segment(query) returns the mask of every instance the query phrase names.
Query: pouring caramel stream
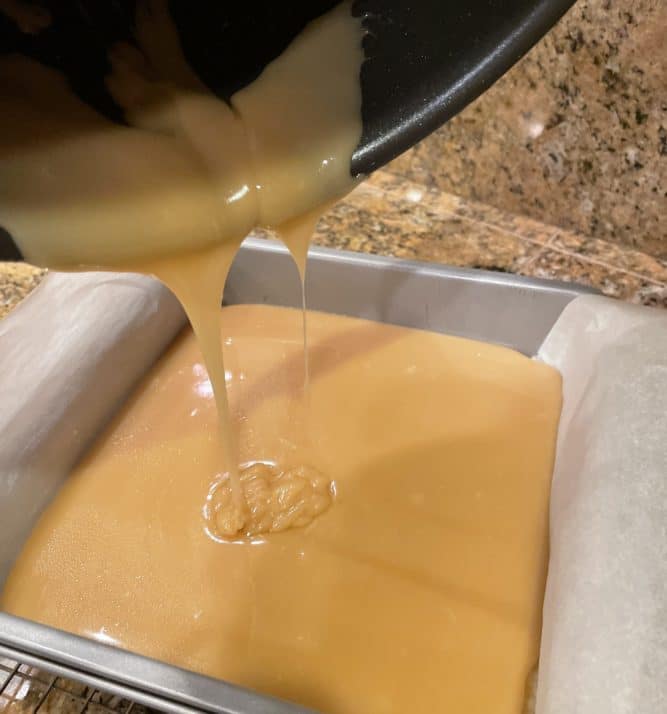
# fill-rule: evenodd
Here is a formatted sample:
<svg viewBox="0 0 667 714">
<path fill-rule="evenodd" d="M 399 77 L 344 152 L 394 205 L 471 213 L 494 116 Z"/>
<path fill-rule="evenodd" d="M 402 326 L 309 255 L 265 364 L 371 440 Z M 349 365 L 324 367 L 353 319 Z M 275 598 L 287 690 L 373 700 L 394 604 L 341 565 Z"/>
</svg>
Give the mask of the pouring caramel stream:
<svg viewBox="0 0 667 714">
<path fill-rule="evenodd" d="M 0 217 L 29 261 L 62 269 L 103 268 L 153 274 L 169 286 L 184 306 L 202 350 L 217 401 L 220 424 L 221 466 L 232 482 L 234 514 L 228 520 L 242 532 L 246 508 L 238 472 L 238 455 L 227 403 L 224 361 L 219 329 L 219 308 L 225 279 L 240 241 L 256 226 L 272 227 L 285 240 L 296 260 L 302 282 L 304 359 L 304 384 L 308 379 L 305 297 L 305 267 L 308 244 L 323 207 L 355 185 L 349 171 L 351 155 L 361 136 L 359 69 L 363 58 L 361 24 L 346 1 L 308 26 L 252 84 L 233 95 L 230 106 L 209 92 L 187 64 L 166 0 L 142 0 L 137 4 L 135 43 L 122 42 L 110 48 L 107 89 L 124 111 L 129 127 L 118 126 L 97 114 L 74 95 L 61 75 L 25 57 L 0 57 L 0 184 Z"/>
</svg>

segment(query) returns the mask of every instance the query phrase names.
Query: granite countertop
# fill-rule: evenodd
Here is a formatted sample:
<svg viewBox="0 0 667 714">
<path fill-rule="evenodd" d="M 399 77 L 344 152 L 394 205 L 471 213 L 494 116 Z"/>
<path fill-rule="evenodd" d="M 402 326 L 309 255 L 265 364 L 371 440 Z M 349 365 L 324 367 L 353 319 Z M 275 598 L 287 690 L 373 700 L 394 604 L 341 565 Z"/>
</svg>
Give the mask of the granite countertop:
<svg viewBox="0 0 667 714">
<path fill-rule="evenodd" d="M 600 239 L 588 237 L 449 194 L 436 187 L 410 181 L 388 171 L 378 171 L 326 214 L 319 224 L 315 238 L 316 244 L 363 252 L 575 282 L 595 287 L 606 295 L 651 306 L 667 307 L 667 261 Z M 19 263 L 0 263 L 0 318 L 7 313 L 39 283 L 44 271 Z"/>
<path fill-rule="evenodd" d="M 646 305 L 667 307 L 667 261 L 600 239 L 592 238 L 450 194 L 439 188 L 410 181 L 389 171 L 378 171 L 327 214 L 320 222 L 315 240 L 319 244 L 372 253 L 579 283 L 595 287 L 606 295 Z"/>
<path fill-rule="evenodd" d="M 0 262 L 0 319 L 8 313 L 26 296 L 38 285 L 46 271 L 39 269 L 24 263 L 14 263 Z"/>
<path fill-rule="evenodd" d="M 413 149 L 402 155 L 387 168 L 395 173 L 450 192 L 589 236 L 631 247 L 667 260 L 667 223 L 665 216 L 667 177 L 667 47 L 664 38 L 667 21 L 667 2 L 654 0 L 577 0 L 567 14 L 527 55 L 472 104 Z"/>
</svg>

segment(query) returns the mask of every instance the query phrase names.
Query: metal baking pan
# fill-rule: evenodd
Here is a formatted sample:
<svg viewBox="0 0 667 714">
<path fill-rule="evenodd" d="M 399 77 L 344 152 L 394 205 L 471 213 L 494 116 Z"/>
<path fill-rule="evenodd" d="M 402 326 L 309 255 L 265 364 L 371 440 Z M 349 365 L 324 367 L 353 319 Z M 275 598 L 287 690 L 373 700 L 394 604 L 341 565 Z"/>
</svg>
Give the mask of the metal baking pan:
<svg viewBox="0 0 667 714">
<path fill-rule="evenodd" d="M 348 315 L 498 343 L 533 356 L 565 306 L 578 295 L 589 290 L 576 286 L 503 274 L 452 268 L 314 247 L 309 256 L 307 297 L 311 309 Z M 292 714 L 308 711 L 295 705 L 268 698 L 221 681 L 199 675 L 148 658 L 8 615 L 0 612 L 0 656 L 12 658 L 167 712 L 218 712 L 226 714 Z M 302 304 L 297 269 L 283 246 L 271 241 L 250 239 L 243 245 L 232 268 L 224 293 L 225 304 L 260 303 L 295 306 Z M 0 524 L 0 539 L 16 537 Z"/>
</svg>

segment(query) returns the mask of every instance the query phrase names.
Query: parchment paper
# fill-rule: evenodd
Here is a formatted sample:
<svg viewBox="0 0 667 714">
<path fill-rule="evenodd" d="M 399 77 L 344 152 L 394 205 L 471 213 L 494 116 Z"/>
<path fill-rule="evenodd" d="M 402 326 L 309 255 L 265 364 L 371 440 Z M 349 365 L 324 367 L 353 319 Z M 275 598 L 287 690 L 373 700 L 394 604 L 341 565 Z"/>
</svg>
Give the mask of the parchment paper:
<svg viewBox="0 0 667 714">
<path fill-rule="evenodd" d="M 19 307 L 0 322 L 0 588 L 13 561 L 39 514 L 60 486 L 82 451 L 185 322 L 185 316 L 172 294 L 157 281 L 146 277 L 105 273 L 50 274 Z"/>
<path fill-rule="evenodd" d="M 551 505 L 551 546 L 538 686 L 537 714 L 666 714 L 667 706 L 667 314 L 587 295 L 576 299 L 563 313 L 539 352 L 539 358 L 559 369 L 564 376 L 564 406 L 560 426 Z M 36 517 L 60 485 L 83 449 L 184 323 L 184 315 L 168 291 L 151 279 L 134 276 L 51 274 L 27 301 L 0 324 L 0 584 Z"/>
<path fill-rule="evenodd" d="M 539 358 L 559 369 L 563 376 L 564 396 L 551 498 L 551 548 L 545 601 L 537 700 L 537 714 L 667 714 L 667 313 L 654 309 L 637 307 L 598 297 L 586 296 L 575 299 L 564 311 L 539 351 Z"/>
</svg>

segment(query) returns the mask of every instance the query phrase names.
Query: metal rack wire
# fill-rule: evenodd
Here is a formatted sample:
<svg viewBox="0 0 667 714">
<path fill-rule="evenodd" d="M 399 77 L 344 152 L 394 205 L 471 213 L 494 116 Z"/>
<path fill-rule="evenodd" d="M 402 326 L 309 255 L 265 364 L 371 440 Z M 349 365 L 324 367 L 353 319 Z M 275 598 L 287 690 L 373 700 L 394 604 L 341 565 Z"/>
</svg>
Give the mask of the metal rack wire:
<svg viewBox="0 0 667 714">
<path fill-rule="evenodd" d="M 0 657 L 0 713 L 5 714 L 31 714 L 35 712 L 42 714 L 154 714 L 154 711 L 124 698 L 104 692 L 81 683 L 51 674 L 43 670 L 2 657 Z"/>
</svg>

